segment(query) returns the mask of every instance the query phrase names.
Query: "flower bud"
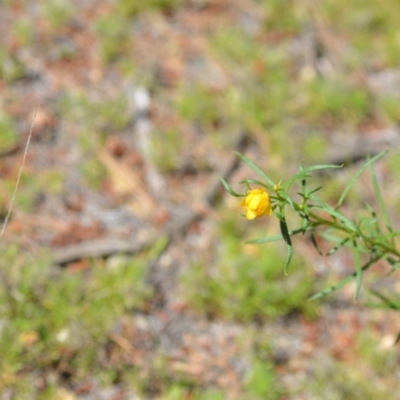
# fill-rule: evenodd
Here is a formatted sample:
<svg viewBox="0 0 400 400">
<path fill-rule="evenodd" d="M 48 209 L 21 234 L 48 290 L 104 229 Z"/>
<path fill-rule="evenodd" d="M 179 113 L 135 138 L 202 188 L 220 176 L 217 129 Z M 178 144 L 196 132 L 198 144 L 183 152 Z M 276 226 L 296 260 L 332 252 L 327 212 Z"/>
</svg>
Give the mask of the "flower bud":
<svg viewBox="0 0 400 400">
<path fill-rule="evenodd" d="M 251 220 L 262 217 L 264 215 L 271 215 L 272 209 L 270 198 L 268 193 L 265 189 L 260 188 L 256 189 L 249 190 L 245 198 L 241 202 L 241 206 L 245 209 L 245 213 L 246 219 Z"/>
</svg>

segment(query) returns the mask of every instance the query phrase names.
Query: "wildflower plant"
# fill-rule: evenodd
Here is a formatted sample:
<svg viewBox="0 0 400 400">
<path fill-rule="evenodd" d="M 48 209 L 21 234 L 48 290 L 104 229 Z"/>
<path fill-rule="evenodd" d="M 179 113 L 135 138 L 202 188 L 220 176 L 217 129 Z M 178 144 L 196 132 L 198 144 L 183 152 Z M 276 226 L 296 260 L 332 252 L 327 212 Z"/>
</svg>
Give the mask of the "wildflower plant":
<svg viewBox="0 0 400 400">
<path fill-rule="evenodd" d="M 351 281 L 355 279 L 356 287 L 354 296 L 356 300 L 360 292 L 363 274 L 373 265 L 380 260 L 386 260 L 395 271 L 400 263 L 400 252 L 397 248 L 395 241 L 400 232 L 393 229 L 379 186 L 373 163 L 385 155 L 388 151 L 383 151 L 366 161 L 349 182 L 341 194 L 334 208 L 316 194 L 323 187 L 309 188 L 309 182 L 313 172 L 320 170 L 342 168 L 337 165 L 317 165 L 308 167 L 300 166 L 300 171 L 288 180 L 275 183 L 253 162 L 240 153 L 236 153 L 262 180 L 246 179 L 240 182 L 247 190 L 243 193 L 236 193 L 225 180 L 221 178 L 222 184 L 231 195 L 242 198 L 241 205 L 245 211 L 245 217 L 250 220 L 264 216 L 274 215 L 279 219 L 281 235 L 262 237 L 246 242 L 252 244 L 264 244 L 283 239 L 287 246 L 287 257 L 284 272 L 287 272 L 293 253 L 292 235 L 309 233 L 312 242 L 319 254 L 323 255 L 316 238 L 317 235 L 332 243 L 332 247 L 325 255 L 331 255 L 343 247 L 351 248 L 354 255 L 355 271 L 336 284 L 314 295 L 311 299 L 318 299 L 342 287 Z M 366 204 L 366 208 L 369 215 L 356 221 L 349 219 L 341 212 L 341 208 L 350 190 L 354 185 L 358 178 L 366 169 L 370 170 L 373 187 L 377 201 L 379 212 L 375 211 L 371 205 Z M 286 216 L 288 208 L 292 210 L 300 219 L 299 225 L 293 229 L 289 229 Z M 394 308 L 393 303 L 400 311 L 400 303 L 374 292 L 387 308 Z M 291 190 L 294 185 L 298 185 L 297 198 L 291 194 Z"/>
</svg>

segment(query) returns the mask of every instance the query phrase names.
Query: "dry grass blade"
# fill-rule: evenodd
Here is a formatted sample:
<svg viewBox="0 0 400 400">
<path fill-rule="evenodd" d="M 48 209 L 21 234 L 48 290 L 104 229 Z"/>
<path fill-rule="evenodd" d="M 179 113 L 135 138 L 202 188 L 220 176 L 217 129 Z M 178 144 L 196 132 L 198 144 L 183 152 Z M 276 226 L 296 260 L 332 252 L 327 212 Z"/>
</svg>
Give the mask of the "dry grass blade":
<svg viewBox="0 0 400 400">
<path fill-rule="evenodd" d="M 40 108 L 40 106 L 39 106 L 36 111 L 30 128 L 29 133 L 25 147 L 23 156 L 21 164 L 19 170 L 16 183 L 13 194 L 11 200 L 9 208 L 0 233 L 0 238 L 2 238 L 6 228 L 12 211 L 13 205 L 15 200 L 23 170 L 27 155 L 33 130 L 38 112 Z"/>
</svg>

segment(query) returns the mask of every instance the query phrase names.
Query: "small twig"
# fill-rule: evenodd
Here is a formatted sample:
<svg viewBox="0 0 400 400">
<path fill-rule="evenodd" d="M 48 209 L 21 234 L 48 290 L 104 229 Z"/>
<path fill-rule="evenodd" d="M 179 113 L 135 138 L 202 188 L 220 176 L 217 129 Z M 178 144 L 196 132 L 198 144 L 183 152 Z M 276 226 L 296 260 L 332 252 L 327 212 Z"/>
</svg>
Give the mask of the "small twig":
<svg viewBox="0 0 400 400">
<path fill-rule="evenodd" d="M 33 130 L 37 115 L 39 108 L 40 110 L 40 105 L 36 111 L 32 122 L 27 140 L 25 147 L 21 165 L 20 166 L 19 170 L 15 187 L 8 211 L 1 230 L 0 234 L 0 238 L 2 238 L 8 223 L 16 196 L 22 174 L 28 151 Z"/>
</svg>

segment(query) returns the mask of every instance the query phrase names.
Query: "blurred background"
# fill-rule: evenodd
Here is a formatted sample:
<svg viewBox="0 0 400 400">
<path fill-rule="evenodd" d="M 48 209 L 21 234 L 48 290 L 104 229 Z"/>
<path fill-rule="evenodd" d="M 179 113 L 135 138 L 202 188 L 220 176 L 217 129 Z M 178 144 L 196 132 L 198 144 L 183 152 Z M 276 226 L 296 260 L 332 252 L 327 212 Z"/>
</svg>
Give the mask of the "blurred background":
<svg viewBox="0 0 400 400">
<path fill-rule="evenodd" d="M 399 312 L 367 307 L 374 301 L 367 288 L 400 291 L 400 279 L 379 263 L 366 277 L 359 301 L 353 302 L 353 284 L 316 303 L 306 299 L 354 271 L 352 255 L 343 250 L 330 257 L 320 257 L 307 236 L 294 239 L 295 257 L 287 277 L 282 273 L 287 251 L 281 242 L 260 246 L 245 245 L 245 240 L 280 232 L 275 216 L 250 222 L 243 218 L 238 199 L 225 194 L 218 177 L 223 175 L 236 191 L 244 191 L 237 182 L 257 176 L 234 156 L 238 150 L 258 164 L 274 181 L 285 180 L 298 170 L 299 164 L 330 163 L 345 164 L 340 171 L 315 176 L 312 185 L 324 187 L 321 196 L 333 203 L 367 156 L 384 149 L 392 149 L 375 167 L 395 226 L 400 208 L 400 154 L 400 5 L 398 1 L 291 0 L 0 0 L 0 211 L 3 222 L 8 212 L 30 131 L 31 141 L 9 223 L 1 239 L 0 284 L 0 399 L 164 399 L 169 400 L 272 399 L 398 399 L 400 386 L 399 347 L 393 345 L 400 327 Z M 365 173 L 343 207 L 351 217 L 361 216 L 365 201 L 375 204 L 371 178 Z"/>
</svg>

